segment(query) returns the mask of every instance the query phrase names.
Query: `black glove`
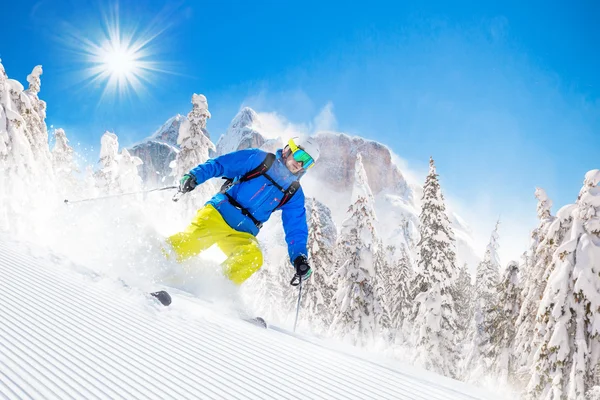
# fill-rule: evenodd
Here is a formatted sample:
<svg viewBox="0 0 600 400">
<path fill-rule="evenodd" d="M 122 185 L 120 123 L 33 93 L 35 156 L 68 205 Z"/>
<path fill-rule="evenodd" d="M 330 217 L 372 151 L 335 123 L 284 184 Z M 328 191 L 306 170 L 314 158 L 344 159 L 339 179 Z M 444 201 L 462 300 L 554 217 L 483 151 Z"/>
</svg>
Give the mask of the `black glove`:
<svg viewBox="0 0 600 400">
<path fill-rule="evenodd" d="M 197 185 L 197 182 L 195 178 L 192 174 L 186 174 L 180 179 L 179 190 L 180 192 L 185 193 L 192 191 Z"/>
<path fill-rule="evenodd" d="M 296 275 L 302 279 L 303 281 L 309 278 L 312 272 L 312 270 L 308 263 L 308 262 L 307 258 L 303 255 L 297 257 L 294 261 L 294 266 L 296 271 Z"/>
</svg>

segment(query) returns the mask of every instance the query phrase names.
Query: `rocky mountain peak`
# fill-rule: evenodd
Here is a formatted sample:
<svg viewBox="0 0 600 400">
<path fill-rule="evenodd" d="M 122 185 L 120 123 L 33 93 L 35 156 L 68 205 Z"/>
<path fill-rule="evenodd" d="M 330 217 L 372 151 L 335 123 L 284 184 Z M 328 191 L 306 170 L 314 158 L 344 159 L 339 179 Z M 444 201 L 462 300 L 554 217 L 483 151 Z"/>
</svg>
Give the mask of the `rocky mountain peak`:
<svg viewBox="0 0 600 400">
<path fill-rule="evenodd" d="M 180 124 L 187 118 L 180 114 L 178 114 L 168 120 L 157 130 L 150 136 L 149 140 L 156 140 L 164 142 L 170 145 L 177 146 L 177 139 L 179 132 Z"/>
<path fill-rule="evenodd" d="M 339 192 L 345 191 L 353 186 L 356 160 L 359 154 L 366 172 L 370 188 L 375 196 L 385 190 L 404 195 L 409 190 L 407 182 L 401 172 L 393 161 L 390 149 L 378 142 L 368 140 L 361 137 L 351 136 L 342 133 L 330 132 L 320 132 L 315 137 L 321 148 L 321 153 L 319 161 L 313 169 L 315 175 Z"/>
<path fill-rule="evenodd" d="M 262 134 L 256 129 L 261 127 L 259 117 L 255 111 L 248 107 L 243 107 L 232 120 L 226 133 L 222 135 L 217 144 L 217 155 L 225 154 L 230 152 L 247 148 L 258 148 L 264 145 L 266 140 Z"/>
<path fill-rule="evenodd" d="M 243 107 L 234 118 L 230 124 L 230 128 L 238 129 L 260 125 L 258 114 L 254 110 L 249 107 Z"/>
</svg>

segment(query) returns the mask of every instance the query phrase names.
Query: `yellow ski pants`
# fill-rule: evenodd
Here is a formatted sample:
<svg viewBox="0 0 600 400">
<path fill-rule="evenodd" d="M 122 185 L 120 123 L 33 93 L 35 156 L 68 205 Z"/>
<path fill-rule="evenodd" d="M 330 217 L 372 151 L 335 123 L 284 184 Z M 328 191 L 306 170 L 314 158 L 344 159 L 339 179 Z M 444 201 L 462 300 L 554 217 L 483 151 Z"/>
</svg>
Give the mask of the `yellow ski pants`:
<svg viewBox="0 0 600 400">
<path fill-rule="evenodd" d="M 216 243 L 227 257 L 222 266 L 223 272 L 230 280 L 239 285 L 246 280 L 262 266 L 263 258 L 257 239 L 251 234 L 244 232 L 237 231 L 229 226 L 216 209 L 209 204 L 199 210 L 189 226 L 183 231 L 167 238 L 167 242 L 176 255 L 177 261 L 181 262 L 198 254 Z"/>
</svg>

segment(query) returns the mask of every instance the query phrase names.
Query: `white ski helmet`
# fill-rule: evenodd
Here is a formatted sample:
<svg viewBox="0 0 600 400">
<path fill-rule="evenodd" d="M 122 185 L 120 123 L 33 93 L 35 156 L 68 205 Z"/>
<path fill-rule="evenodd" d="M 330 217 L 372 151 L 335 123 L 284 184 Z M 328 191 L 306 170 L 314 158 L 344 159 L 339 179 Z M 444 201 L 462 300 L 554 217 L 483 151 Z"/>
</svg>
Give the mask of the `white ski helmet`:
<svg viewBox="0 0 600 400">
<path fill-rule="evenodd" d="M 304 138 L 297 137 L 293 137 L 291 140 L 297 147 L 303 150 L 309 155 L 313 158 L 315 165 L 320 155 L 320 147 L 314 138 L 308 137 L 302 137 Z"/>
</svg>

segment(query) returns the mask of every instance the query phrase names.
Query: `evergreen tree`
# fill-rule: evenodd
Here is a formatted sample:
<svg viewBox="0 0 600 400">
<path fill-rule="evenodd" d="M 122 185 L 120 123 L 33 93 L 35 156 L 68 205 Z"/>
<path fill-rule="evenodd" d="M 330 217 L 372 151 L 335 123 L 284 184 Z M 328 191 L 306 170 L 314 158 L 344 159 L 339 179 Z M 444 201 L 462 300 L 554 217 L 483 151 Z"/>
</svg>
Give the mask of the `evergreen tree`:
<svg viewBox="0 0 600 400">
<path fill-rule="evenodd" d="M 381 311 L 377 321 L 377 329 L 376 333 L 378 337 L 382 337 L 386 343 L 391 343 L 395 340 L 396 331 L 393 326 L 391 312 L 391 303 L 394 296 L 393 290 L 394 284 L 394 274 L 388 261 L 388 257 L 383 250 L 383 244 L 379 241 L 376 245 L 377 251 L 375 256 L 374 263 L 376 273 L 375 286 L 375 290 Z"/>
<path fill-rule="evenodd" d="M 413 279 L 413 272 L 408 252 L 403 244 L 400 248 L 400 255 L 394 266 L 394 275 L 391 286 L 390 307 L 390 317 L 392 330 L 395 342 L 399 344 L 405 343 L 408 339 L 408 333 L 411 327 L 408 325 L 410 318 L 411 301 L 410 284 Z"/>
<path fill-rule="evenodd" d="M 142 165 L 143 163 L 139 157 L 133 156 L 129 153 L 127 149 L 122 149 L 119 159 L 119 167 L 118 182 L 121 192 L 134 192 L 142 190 L 142 180 L 138 172 L 138 166 Z"/>
<path fill-rule="evenodd" d="M 348 211 L 349 217 L 343 222 L 339 241 L 340 267 L 337 273 L 339 275 L 338 286 L 335 296 L 336 306 L 332 330 L 344 338 L 348 338 L 354 343 L 366 344 L 370 342 L 374 337 L 378 317 L 381 311 L 375 290 L 376 284 L 375 258 L 378 250 L 377 246 L 379 242 L 374 225 L 376 218 L 373 206 L 374 199 L 368 184 L 361 156 L 358 155 L 355 167 L 355 179 L 352 197 L 353 201 Z"/>
<path fill-rule="evenodd" d="M 456 283 L 453 287 L 453 297 L 455 300 L 456 313 L 457 313 L 458 342 L 462 344 L 466 337 L 473 310 L 473 294 L 474 288 L 471 282 L 471 275 L 469 272 L 466 262 L 460 269 Z"/>
<path fill-rule="evenodd" d="M 78 168 L 74 160 L 74 153 L 73 148 L 69 145 L 69 141 L 66 136 L 64 130 L 59 128 L 54 130 L 55 143 L 51 153 L 53 167 L 57 180 L 57 184 L 63 194 L 67 194 L 77 189 L 78 183 L 75 173 L 79 172 Z"/>
<path fill-rule="evenodd" d="M 117 134 L 106 131 L 101 138 L 101 143 L 100 158 L 99 162 L 101 166 L 99 170 L 95 174 L 95 179 L 97 186 L 102 193 L 107 194 L 114 194 L 121 193 L 118 181 L 119 169 L 119 158 L 118 151 L 119 147 Z"/>
<path fill-rule="evenodd" d="M 308 255 L 313 272 L 308 283 L 305 287 L 305 291 L 302 308 L 312 330 L 323 334 L 329 327 L 333 319 L 332 309 L 333 303 L 334 289 L 331 284 L 335 262 L 334 247 L 336 234 L 330 211 L 325 205 L 312 198 L 307 201 L 308 223 L 309 232 L 308 237 Z"/>
<path fill-rule="evenodd" d="M 21 232 L 30 236 L 32 224 L 36 221 L 27 221 L 27 216 L 32 215 L 29 211 L 47 200 L 44 196 L 35 196 L 30 187 L 44 187 L 46 177 L 36 161 L 29 137 L 28 126 L 21 114 L 22 105 L 23 90 L 23 86 L 17 81 L 9 79 L 2 64 L 0 62 L 0 230 L 10 230 L 15 233 Z"/>
<path fill-rule="evenodd" d="M 469 335 L 469 348 L 465 366 L 466 377 L 468 381 L 478 383 L 486 375 L 490 373 L 491 367 L 491 351 L 492 343 L 486 326 L 490 325 L 494 316 L 493 310 L 497 303 L 500 264 L 497 252 L 498 244 L 498 231 L 499 221 L 492 234 L 483 259 L 477 266 L 474 297 L 473 321 L 472 319 Z"/>
<path fill-rule="evenodd" d="M 209 158 L 209 152 L 215 150 L 215 147 L 209 138 L 208 132 L 206 129 L 207 120 L 211 117 L 208 107 L 207 98 L 203 95 L 193 94 L 192 101 L 193 108 L 187 115 L 187 119 L 183 121 L 180 127 L 177 142 L 180 146 L 180 150 L 171 166 L 173 169 L 173 176 L 178 179 L 200 164 L 206 162 Z M 207 198 L 213 195 L 216 189 L 211 182 L 205 182 L 193 191 L 187 194 L 182 199 L 186 209 L 190 212 L 195 212 L 205 202 Z"/>
<path fill-rule="evenodd" d="M 174 172 L 175 177 L 180 177 L 202 163 L 209 159 L 209 150 L 215 150 L 214 144 L 210 141 L 208 131 L 206 130 L 207 120 L 212 116 L 208 110 L 207 98 L 203 95 L 193 94 L 192 101 L 193 108 L 187 115 L 187 119 L 182 122 L 179 131 L 177 142 L 180 145 L 181 149 L 177 156 Z"/>
<path fill-rule="evenodd" d="M 45 122 L 46 114 L 46 103 L 38 98 L 41 87 L 41 81 L 40 77 L 43 71 L 41 65 L 37 65 L 27 77 L 29 88 L 23 92 L 19 99 L 19 111 L 26 124 L 26 131 L 36 163 L 44 174 L 45 180 L 41 183 L 43 188 L 48 189 L 52 187 L 53 181 L 52 165 L 51 156 L 48 143 L 48 134 Z"/>
<path fill-rule="evenodd" d="M 542 188 L 536 188 L 535 195 L 538 200 L 537 211 L 539 222 L 538 227 L 532 231 L 529 249 L 524 256 L 522 268 L 522 304 L 516 323 L 515 353 L 517 357 L 517 363 L 519 370 L 518 375 L 522 383 L 526 383 L 530 379 L 529 372 L 533 362 L 534 350 L 537 346 L 534 333 L 535 321 L 541 298 L 546 286 L 548 272 L 545 271 L 551 263 L 553 253 L 563 239 L 566 229 L 560 229 L 560 220 L 555 225 L 556 218 L 551 215 L 552 202 Z"/>
<path fill-rule="evenodd" d="M 429 173 L 423 188 L 422 209 L 420 216 L 420 240 L 417 246 L 418 256 L 416 275 L 413 285 L 415 295 L 412 313 L 414 317 L 414 342 L 416 349 L 416 361 L 426 368 L 447 376 L 455 376 L 458 357 L 455 335 L 457 328 L 455 301 L 452 297 L 452 288 L 457 276 L 454 243 L 454 235 L 447 214 L 433 159 L 431 157 Z"/>
<path fill-rule="evenodd" d="M 536 350 L 529 383 L 527 387 L 527 398 L 532 399 L 583 399 L 586 394 L 592 394 L 600 383 L 596 369 L 600 361 L 600 281 L 598 277 L 600 270 L 600 189 L 597 185 L 600 181 L 600 170 L 592 170 L 586 174 L 583 187 L 576 203 L 562 208 L 557 215 L 557 220 L 570 220 L 570 229 L 566 234 L 563 242 L 554 253 L 549 270 L 548 281 L 539 308 L 536 329 L 539 345 Z"/>
<path fill-rule="evenodd" d="M 520 305 L 520 289 L 518 276 L 519 272 L 518 265 L 515 261 L 509 263 L 504 272 L 498 291 L 498 301 L 493 309 L 488 312 L 491 314 L 484 328 L 487 336 L 490 338 L 489 354 L 487 355 L 491 361 L 491 372 L 498 377 L 501 383 L 506 383 L 514 380 L 516 369 L 516 355 L 513 351 L 515 335 L 516 334 L 515 323 L 519 313 Z"/>
<path fill-rule="evenodd" d="M 423 189 L 422 206 L 420 217 L 420 239 L 417 244 L 418 256 L 415 278 L 412 286 L 414 295 L 425 292 L 431 288 L 434 282 L 442 281 L 453 282 L 456 278 L 456 258 L 454 246 L 455 238 L 447 215 L 443 197 L 433 159 L 430 158 L 430 169 Z"/>
<path fill-rule="evenodd" d="M 113 133 L 107 131 L 101 138 L 101 142 L 100 161 L 101 167 L 94 175 L 94 180 L 98 189 L 103 193 L 108 194 L 113 194 L 126 193 L 140 191 L 142 187 L 142 180 L 138 173 L 137 167 L 142 164 L 141 159 L 130 154 L 127 149 L 123 149 L 120 155 L 119 152 L 118 136 Z"/>
<path fill-rule="evenodd" d="M 498 247 L 498 232 L 499 222 L 497 222 L 494 231 L 493 231 L 482 262 L 479 263 L 476 272 L 475 297 L 476 301 L 476 306 L 481 310 L 487 309 L 491 305 L 495 303 L 497 291 L 496 288 L 500 279 L 499 270 L 500 272 L 500 263 L 497 251 Z"/>
</svg>

